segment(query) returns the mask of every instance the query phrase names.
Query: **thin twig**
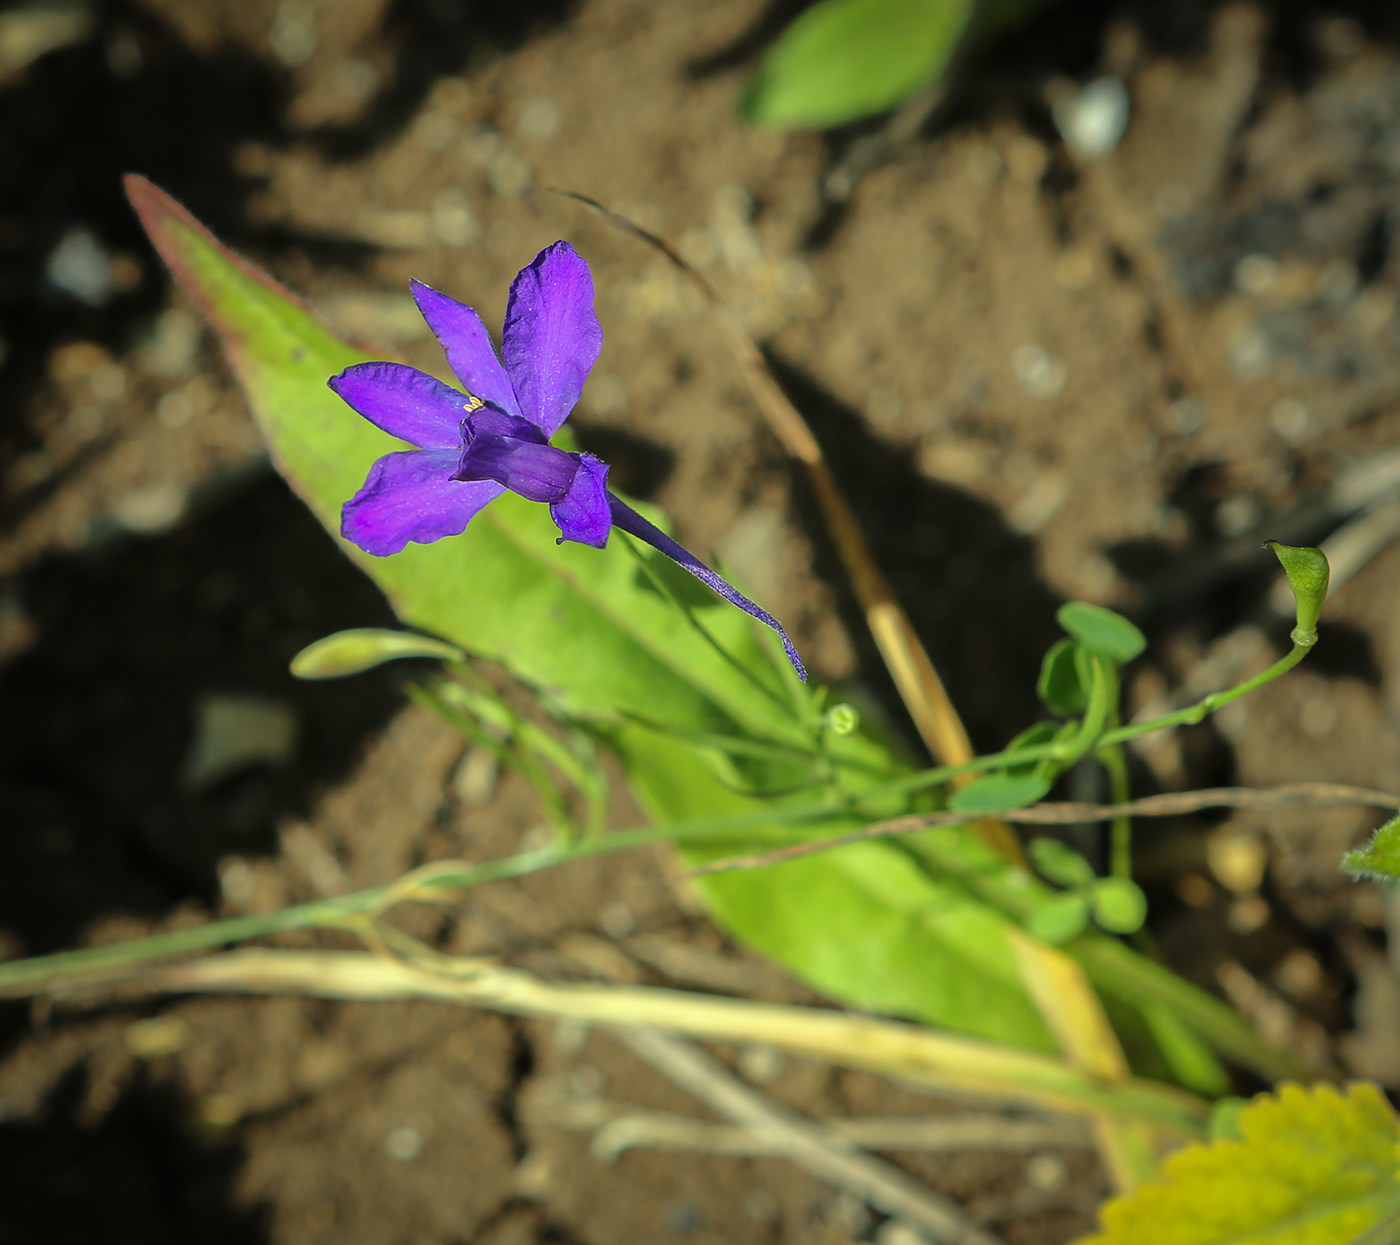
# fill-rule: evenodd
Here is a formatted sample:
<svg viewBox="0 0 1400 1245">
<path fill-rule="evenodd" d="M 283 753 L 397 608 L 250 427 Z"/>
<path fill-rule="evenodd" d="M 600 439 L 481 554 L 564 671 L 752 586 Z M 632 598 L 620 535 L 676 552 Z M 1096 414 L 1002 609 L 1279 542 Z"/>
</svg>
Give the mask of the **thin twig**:
<svg viewBox="0 0 1400 1245">
<path fill-rule="evenodd" d="M 590 198 L 572 191 L 555 191 L 587 206 L 612 224 L 652 246 L 695 285 L 713 311 L 766 423 L 789 455 L 803 464 L 832 538 L 879 651 L 927 749 L 940 765 L 959 765 L 974 758 L 972 743 L 925 648 L 880 568 L 855 515 L 844 496 L 809 425 L 778 384 L 759 347 L 709 280 L 680 256 L 665 240 Z M 978 832 L 997 852 L 1017 863 L 1025 863 L 1018 839 L 1005 823 L 983 821 Z"/>
<path fill-rule="evenodd" d="M 1249 808 L 1295 805 L 1314 806 L 1353 804 L 1385 809 L 1400 809 L 1400 796 L 1354 786 L 1323 782 L 1302 782 L 1263 789 L 1245 788 L 1219 788 L 1154 795 L 1123 804 L 1095 804 L 1075 802 L 1049 802 L 995 813 L 1002 821 L 1032 825 L 1058 825 L 1110 821 L 1121 816 L 1152 817 L 1178 816 L 1216 807 Z M 964 825 L 985 818 L 986 812 L 953 811 L 908 815 L 876 823 L 838 837 L 796 844 L 760 854 L 718 860 L 690 871 L 689 877 L 768 866 L 867 840 L 902 836 L 930 829 Z"/>
<path fill-rule="evenodd" d="M 880 1211 L 928 1230 L 937 1241 L 958 1245 L 1004 1245 L 1001 1239 L 973 1225 L 952 1201 L 916 1181 L 887 1162 L 860 1151 L 851 1140 L 776 1103 L 746 1085 L 710 1056 L 688 1043 L 653 1029 L 636 1028 L 616 1032 L 619 1040 L 666 1077 L 723 1116 L 763 1139 L 773 1150 L 815 1176 L 866 1201 Z"/>
<path fill-rule="evenodd" d="M 1082 1120 L 1070 1118 L 1026 1118 L 982 1112 L 959 1114 L 826 1118 L 821 1124 L 864 1150 L 945 1153 L 972 1151 L 1027 1153 L 1050 1148 L 1087 1148 L 1093 1145 L 1092 1133 Z M 628 1148 L 684 1150 L 733 1155 L 758 1156 L 776 1153 L 772 1139 L 740 1125 L 719 1124 L 671 1112 L 649 1110 L 604 1098 L 556 1094 L 536 1101 L 531 1118 L 542 1124 L 570 1131 L 595 1133 L 590 1149 L 597 1157 L 609 1162 Z"/>
</svg>

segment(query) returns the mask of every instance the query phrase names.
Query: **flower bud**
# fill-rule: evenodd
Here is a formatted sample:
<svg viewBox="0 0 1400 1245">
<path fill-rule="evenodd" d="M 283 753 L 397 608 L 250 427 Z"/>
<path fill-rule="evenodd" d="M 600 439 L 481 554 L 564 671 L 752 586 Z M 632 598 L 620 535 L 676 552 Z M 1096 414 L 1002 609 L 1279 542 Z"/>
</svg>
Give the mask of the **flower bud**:
<svg viewBox="0 0 1400 1245">
<path fill-rule="evenodd" d="M 1310 646 L 1316 641 L 1318 619 L 1327 595 L 1330 573 L 1328 561 L 1320 549 L 1309 547 L 1290 547 L 1270 539 L 1264 545 L 1273 551 L 1282 565 L 1296 600 L 1296 625 L 1291 637 L 1296 645 Z"/>
<path fill-rule="evenodd" d="M 839 703 L 826 712 L 822 721 L 824 726 L 837 736 L 849 736 L 857 730 L 861 721 L 860 712 L 853 706 L 847 703 Z"/>
<path fill-rule="evenodd" d="M 362 672 L 388 661 L 404 658 L 434 658 L 446 661 L 462 661 L 466 655 L 454 646 L 443 641 L 414 633 L 373 628 L 361 628 L 338 632 L 312 643 L 293 658 L 289 668 L 295 677 L 305 679 L 325 679 L 342 677 Z"/>
</svg>

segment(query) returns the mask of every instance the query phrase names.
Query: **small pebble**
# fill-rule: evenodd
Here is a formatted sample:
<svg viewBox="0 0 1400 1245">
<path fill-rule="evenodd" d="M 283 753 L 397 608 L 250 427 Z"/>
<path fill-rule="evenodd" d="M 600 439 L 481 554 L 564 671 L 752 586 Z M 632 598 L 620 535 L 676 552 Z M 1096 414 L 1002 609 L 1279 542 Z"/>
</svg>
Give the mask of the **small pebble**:
<svg viewBox="0 0 1400 1245">
<path fill-rule="evenodd" d="M 296 711 L 290 703 L 278 698 L 248 693 L 207 694 L 196 705 L 196 725 L 183 776 L 186 788 L 195 789 L 210 786 L 239 771 L 254 766 L 280 767 L 289 763 L 294 755 L 298 730 Z"/>
<path fill-rule="evenodd" d="M 1043 1152 L 1033 1155 L 1027 1162 L 1025 1173 L 1026 1180 L 1032 1187 L 1045 1192 L 1051 1192 L 1062 1188 L 1068 1183 L 1069 1173 L 1065 1161 L 1059 1154 L 1052 1152 Z"/>
<path fill-rule="evenodd" d="M 1331 734 L 1337 724 L 1339 715 L 1335 704 L 1325 696 L 1314 696 L 1305 701 L 1300 709 L 1298 721 L 1303 734 L 1314 739 L 1322 739 Z"/>
<path fill-rule="evenodd" d="M 107 362 L 96 367 L 89 377 L 89 383 L 93 396 L 100 402 L 113 402 L 121 398 L 126 391 L 127 381 L 125 370 L 117 362 Z"/>
<path fill-rule="evenodd" d="M 233 1095 L 226 1093 L 213 1093 L 200 1100 L 198 1110 L 201 1121 L 212 1128 L 222 1129 L 230 1127 L 239 1121 L 243 1114 L 242 1106 Z"/>
<path fill-rule="evenodd" d="M 878 1227 L 873 1238 L 877 1245 L 928 1245 L 928 1239 L 913 1226 L 896 1219 L 889 1219 Z"/>
<path fill-rule="evenodd" d="M 1227 918 L 1229 926 L 1234 933 L 1244 936 L 1254 933 L 1265 925 L 1269 921 L 1271 913 L 1267 901 L 1259 895 L 1250 895 L 1236 900 L 1230 907 Z"/>
<path fill-rule="evenodd" d="M 471 165 L 483 169 L 487 168 L 501 148 L 501 137 L 498 131 L 486 125 L 470 125 L 463 134 L 460 145 L 463 154 Z"/>
<path fill-rule="evenodd" d="M 1320 962 L 1312 952 L 1302 948 L 1296 948 L 1288 953 L 1276 966 L 1272 975 L 1276 984 L 1295 998 L 1306 999 L 1318 993 L 1324 983 L 1324 974 Z"/>
<path fill-rule="evenodd" d="M 1214 902 L 1216 891 L 1209 881 L 1197 874 L 1187 873 L 1178 878 L 1175 888 L 1178 896 L 1191 907 L 1200 909 L 1208 907 Z"/>
<path fill-rule="evenodd" d="M 1305 438 L 1311 428 L 1311 421 L 1308 409 L 1302 402 L 1294 398 L 1284 398 L 1275 404 L 1270 414 L 1270 424 L 1274 431 L 1280 436 L 1289 441 L 1297 441 Z"/>
<path fill-rule="evenodd" d="M 89 306 L 100 307 L 112 297 L 114 290 L 110 256 L 92 231 L 80 227 L 69 230 L 50 254 L 46 264 L 46 277 L 54 288 Z"/>
<path fill-rule="evenodd" d="M 156 318 L 138 345 L 135 354 L 136 364 L 150 375 L 167 378 L 185 377 L 195 370 L 201 331 L 200 323 L 193 314 L 184 308 L 176 306 L 165 309 Z"/>
<path fill-rule="evenodd" d="M 413 126 L 411 136 L 414 141 L 431 151 L 441 151 L 447 147 L 458 133 L 458 123 L 445 113 L 434 110 L 428 110 L 419 115 Z"/>
<path fill-rule="evenodd" d="M 499 769 L 499 762 L 495 752 L 488 748 L 473 745 L 466 751 L 455 769 L 452 780 L 452 792 L 464 808 L 472 809 L 481 807 L 490 802 L 495 793 Z"/>
<path fill-rule="evenodd" d="M 1067 290 L 1077 291 L 1088 285 L 1094 274 L 1094 262 L 1091 255 L 1083 251 L 1071 250 L 1059 255 L 1055 265 L 1055 274 L 1057 282 Z"/>
<path fill-rule="evenodd" d="M 174 528 L 183 516 L 187 505 L 187 494 L 185 488 L 172 484 L 158 484 L 128 491 L 115 498 L 111 505 L 111 514 L 116 523 L 127 531 L 141 535 L 154 535 Z"/>
<path fill-rule="evenodd" d="M 424 1139 L 420 1129 L 407 1125 L 400 1125 L 390 1130 L 385 1140 L 385 1152 L 392 1159 L 399 1162 L 409 1162 L 417 1158 L 422 1151 Z"/>
<path fill-rule="evenodd" d="M 1112 153 L 1120 143 L 1128 123 L 1130 108 L 1129 93 L 1124 83 L 1116 77 L 1103 77 L 1090 83 L 1074 95 L 1055 105 L 1052 111 L 1056 125 L 1067 146 L 1077 155 L 1085 159 L 1099 158 Z"/>
<path fill-rule="evenodd" d="M 477 240 L 482 233 L 480 224 L 472 212 L 466 194 L 457 188 L 445 188 L 435 197 L 431 212 L 433 229 L 439 240 L 448 245 L 460 247 L 469 245 Z"/>
<path fill-rule="evenodd" d="M 221 896 L 231 907 L 240 908 L 247 904 L 257 892 L 257 877 L 253 868 L 245 861 L 236 857 L 229 857 L 220 862 L 218 872 Z"/>
<path fill-rule="evenodd" d="M 306 0 L 284 0 L 277 10 L 270 36 L 271 47 L 275 57 L 286 67 L 295 68 L 305 63 L 316 51 L 320 42 L 316 27 L 316 9 Z"/>
<path fill-rule="evenodd" d="M 178 1052 L 185 1047 L 189 1039 L 189 1031 L 187 1023 L 177 1016 L 159 1016 L 131 1023 L 124 1032 L 124 1043 L 129 1053 L 138 1058 L 151 1059 Z"/>
<path fill-rule="evenodd" d="M 765 1084 L 774 1080 L 782 1073 L 786 1061 L 781 1052 L 774 1047 L 764 1044 L 756 1044 L 744 1047 L 740 1053 L 738 1061 L 739 1070 L 745 1078 L 756 1084 Z"/>
<path fill-rule="evenodd" d="M 1258 325 L 1250 325 L 1241 330 L 1231 342 L 1228 351 L 1229 363 L 1236 378 L 1243 382 L 1259 381 L 1268 376 L 1273 367 L 1273 351 L 1269 338 Z"/>
<path fill-rule="evenodd" d="M 514 198 L 521 196 L 529 189 L 533 177 L 530 165 L 514 152 L 508 149 L 502 149 L 492 157 L 487 167 L 487 180 L 492 190 L 503 197 Z"/>
<path fill-rule="evenodd" d="M 546 97 L 535 97 L 527 101 L 522 105 L 517 122 L 516 130 L 521 137 L 531 141 L 542 142 L 552 139 L 558 131 L 562 117 L 560 108 L 554 101 Z"/>
<path fill-rule="evenodd" d="M 621 939 L 629 936 L 635 931 L 635 920 L 631 909 L 620 901 L 605 905 L 600 914 L 600 926 L 610 938 Z"/>
<path fill-rule="evenodd" d="M 1067 380 L 1067 368 L 1063 361 L 1055 358 L 1041 346 L 1035 343 L 1026 343 L 1013 350 L 1012 361 L 1013 371 L 1024 392 L 1034 398 L 1049 399 L 1058 395 L 1063 389 Z"/>
<path fill-rule="evenodd" d="M 1279 266 L 1273 258 L 1265 254 L 1253 253 L 1244 256 L 1235 265 L 1233 277 L 1236 289 L 1241 293 L 1251 296 L 1261 296 L 1272 290 L 1277 283 L 1279 275 Z"/>
<path fill-rule="evenodd" d="M 1207 421 L 1207 413 L 1205 405 L 1197 399 L 1188 397 L 1175 400 L 1168 409 L 1168 420 L 1171 430 L 1176 434 L 1182 436 L 1192 436 L 1204 427 Z"/>
<path fill-rule="evenodd" d="M 1259 518 L 1259 507 L 1251 497 L 1243 494 L 1223 500 L 1216 509 L 1216 524 L 1222 534 L 1229 538 L 1245 534 L 1255 526 Z"/>
</svg>

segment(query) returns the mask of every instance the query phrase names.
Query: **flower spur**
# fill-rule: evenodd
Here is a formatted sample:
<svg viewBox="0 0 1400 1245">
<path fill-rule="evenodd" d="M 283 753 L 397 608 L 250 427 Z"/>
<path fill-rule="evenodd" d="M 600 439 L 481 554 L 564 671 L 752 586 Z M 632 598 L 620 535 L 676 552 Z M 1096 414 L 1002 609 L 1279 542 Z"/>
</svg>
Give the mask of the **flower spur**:
<svg viewBox="0 0 1400 1245">
<path fill-rule="evenodd" d="M 608 466 L 591 454 L 569 452 L 548 444 L 577 402 L 602 345 L 589 266 L 565 241 L 543 250 L 512 282 L 498 357 L 485 327 L 473 309 L 415 281 L 412 294 L 464 389 L 457 390 L 410 366 L 385 361 L 354 365 L 329 380 L 330 387 L 357 412 L 383 430 L 417 448 L 385 455 L 373 465 L 363 487 L 342 507 L 342 535 L 369 554 L 387 557 L 411 542 L 426 543 L 461 533 L 480 510 L 508 490 L 530 500 L 547 504 L 564 540 L 604 548 L 614 526 L 657 549 L 740 609 L 775 630 L 800 678 L 806 670 L 780 623 L 607 489 Z"/>
</svg>

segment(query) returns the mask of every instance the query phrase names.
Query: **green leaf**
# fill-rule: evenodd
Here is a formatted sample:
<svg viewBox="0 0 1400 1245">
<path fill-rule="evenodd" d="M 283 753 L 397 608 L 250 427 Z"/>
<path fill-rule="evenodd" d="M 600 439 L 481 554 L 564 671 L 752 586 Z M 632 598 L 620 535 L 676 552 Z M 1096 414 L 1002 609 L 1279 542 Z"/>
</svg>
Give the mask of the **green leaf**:
<svg viewBox="0 0 1400 1245">
<path fill-rule="evenodd" d="M 1092 867 L 1082 855 L 1058 840 L 1042 836 L 1032 840 L 1028 846 L 1028 853 L 1034 865 L 1042 875 L 1063 887 L 1079 887 L 1092 883 L 1095 877 Z"/>
<path fill-rule="evenodd" d="M 621 537 L 602 551 L 572 543 L 559 546 L 548 509 L 508 493 L 483 510 L 462 536 L 428 545 L 413 544 L 392 558 L 371 558 L 343 541 L 342 548 L 385 590 L 400 617 L 421 630 L 446 637 L 475 654 L 501 661 L 526 682 L 555 691 L 564 710 L 583 716 L 612 716 L 620 710 L 709 730 L 741 723 L 757 735 L 806 742 L 750 621 L 657 553 L 651 567 L 691 609 L 733 662 L 695 630 L 679 622 L 673 605 L 649 582 Z M 311 309 L 220 244 L 178 205 L 141 179 L 130 180 L 130 195 L 163 258 L 217 330 L 280 472 L 332 533 L 338 531 L 340 505 L 360 487 L 372 462 L 402 445 L 353 412 L 326 387 L 329 376 L 369 356 L 339 340 Z"/>
<path fill-rule="evenodd" d="M 300 679 L 326 679 L 343 677 L 362 672 L 389 661 L 406 658 L 426 658 L 458 662 L 464 660 L 464 654 L 456 646 L 416 633 L 373 628 L 361 628 L 338 632 L 314 642 L 295 656 L 290 664 L 291 674 Z"/>
<path fill-rule="evenodd" d="M 1315 642 L 1318 622 L 1328 592 L 1330 569 L 1326 556 L 1318 549 L 1310 547 L 1290 547 L 1271 540 L 1264 543 L 1279 559 L 1295 597 L 1296 609 L 1296 625 L 1293 637 L 1295 643 L 1310 644 Z"/>
<path fill-rule="evenodd" d="M 1088 702 L 1088 688 L 1081 676 L 1078 644 L 1069 639 L 1061 639 L 1046 654 L 1037 684 L 1037 694 L 1048 709 L 1065 719 L 1083 714 Z"/>
<path fill-rule="evenodd" d="M 1091 897 L 1094 919 L 1099 926 L 1112 933 L 1125 934 L 1134 932 L 1142 926 L 1147 914 L 1147 899 L 1137 884 L 1125 877 L 1107 877 L 1098 880 L 1092 888 Z"/>
<path fill-rule="evenodd" d="M 1396 817 L 1377 830 L 1365 847 L 1346 853 L 1341 863 L 1341 869 L 1358 877 L 1393 883 L 1400 882 L 1400 817 Z"/>
<path fill-rule="evenodd" d="M 877 844 L 860 844 L 795 860 L 773 868 L 702 877 L 697 881 L 718 923 L 832 997 L 867 1010 L 924 1021 L 1050 1053 L 1058 1050 L 1023 987 L 1006 934 L 1012 922 L 951 878 L 934 876 L 917 861 L 920 834 L 886 852 L 866 850 Z M 608 737 L 625 759 L 637 799 L 660 820 L 682 820 L 704 807 L 718 817 L 751 811 L 754 803 L 729 790 L 717 792 L 682 741 L 630 726 Z M 746 850 L 752 844 L 738 839 L 686 845 L 686 860 L 698 865 Z M 971 868 L 987 868 L 989 852 L 971 831 L 952 838 Z M 862 819 L 831 818 L 796 837 L 825 837 L 860 827 Z"/>
<path fill-rule="evenodd" d="M 1165 1160 L 1163 1180 L 1108 1203 L 1102 1211 L 1103 1232 L 1081 1245 L 1348 1245 L 1400 1207 L 1397 1158 L 1400 1129 L 1394 1112 L 1375 1085 L 1351 1084 L 1342 1093 L 1331 1086 L 1282 1085 L 1276 1095 L 1261 1095 L 1238 1112 L 1239 1140 L 1224 1139 L 1185 1148 Z"/>
<path fill-rule="evenodd" d="M 1230 1077 L 1205 1043 L 1193 1032 L 1164 1003 L 1148 1003 L 1141 1009 L 1147 1026 L 1173 1077 L 1183 1086 L 1213 1098 L 1225 1093 L 1231 1086 Z"/>
<path fill-rule="evenodd" d="M 1050 721 L 1040 721 L 1019 733 L 1006 745 L 1005 752 L 1014 752 L 1040 746 L 1053 741 L 1062 729 L 1061 724 Z M 1033 761 L 1008 766 L 1007 772 L 1014 774 L 1022 774 L 1030 772 L 1037 763 Z"/>
<path fill-rule="evenodd" d="M 778 659 L 769 634 L 657 554 L 650 567 L 704 630 L 677 613 L 621 539 L 603 550 L 556 544 L 547 508 L 506 495 L 484 510 L 464 535 L 379 560 L 341 546 L 384 590 L 404 623 L 502 664 L 563 719 L 583 724 L 612 744 L 641 807 L 659 824 L 744 817 L 756 829 L 685 850 L 692 863 L 859 828 L 860 816 L 833 817 L 825 805 L 835 789 L 853 797 L 908 776 L 910 765 L 863 726 L 848 737 L 818 730 L 819 702 Z M 841 1002 L 1034 1049 L 1056 1050 L 1013 965 L 1005 932 L 1051 894 L 1025 870 L 1010 870 L 970 831 L 925 854 L 925 835 L 828 852 L 772 869 L 716 875 L 700 882 L 717 920 L 733 937 L 772 954 L 812 987 Z M 214 325 L 280 471 L 332 533 L 337 530 L 341 503 L 358 488 L 373 460 L 399 445 L 351 412 L 326 387 L 326 378 L 368 355 L 338 339 L 310 308 L 222 246 L 178 205 L 148 183 L 132 177 L 127 189 L 153 241 L 185 290 Z M 1270 1056 L 1226 1008 L 1113 940 L 1087 933 L 1075 954 L 1109 957 L 1109 968 L 1095 966 L 1097 984 L 1137 1008 L 1157 997 L 1184 997 L 1214 1042 L 1265 1069 Z M 790 789 L 815 748 L 832 761 L 836 783 L 800 795 L 758 799 L 735 791 Z M 909 811 L 907 796 L 866 799 L 872 817 Z M 746 738 L 758 746 L 746 757 L 696 741 Z"/>
<path fill-rule="evenodd" d="M 567 715 L 587 722 L 614 745 L 640 804 L 657 823 L 811 810 L 810 824 L 785 823 L 779 841 L 858 828 L 859 818 L 824 819 L 819 805 L 829 792 L 760 801 L 733 788 L 784 789 L 810 765 L 818 714 L 805 721 L 795 698 L 811 695 L 770 659 L 765 632 L 662 557 L 649 555 L 651 569 L 705 629 L 693 628 L 656 588 L 621 538 L 600 549 L 558 544 L 548 508 L 506 494 L 484 510 L 463 535 L 378 560 L 341 546 L 386 592 L 404 622 L 501 663 Z M 960 889 L 928 876 L 901 846 L 886 843 L 820 855 L 776 869 L 713 876 L 701 884 L 717 918 L 734 936 L 775 956 L 815 988 L 843 1002 L 1049 1052 L 1056 1048 L 1019 980 L 1004 934 L 1010 920 Z M 350 411 L 325 385 L 328 377 L 367 356 L 337 339 L 312 310 L 221 245 L 178 205 L 144 180 L 130 179 L 129 192 L 153 241 L 181 284 L 214 324 L 280 471 L 332 533 L 338 529 L 339 505 L 359 487 L 371 463 L 399 444 Z M 907 764 L 859 729 L 846 736 L 826 730 L 822 748 L 851 794 L 911 772 Z M 694 863 L 774 843 L 774 829 L 760 830 L 686 852 Z M 749 739 L 776 759 L 728 754 L 698 740 Z"/>
<path fill-rule="evenodd" d="M 740 109 L 748 120 L 768 126 L 821 128 L 842 124 L 895 106 L 947 67 L 973 12 L 970 0 L 822 0 L 796 18 L 765 57 L 743 98 Z"/>
<path fill-rule="evenodd" d="M 961 811 L 988 811 L 1007 810 L 1027 806 L 1041 799 L 1051 788 L 1053 781 L 1034 772 L 1017 775 L 1007 772 L 999 772 L 980 778 L 953 794 L 949 802 L 949 808 Z"/>
<path fill-rule="evenodd" d="M 1120 665 L 1130 662 L 1146 648 L 1146 640 L 1142 633 L 1133 623 L 1111 610 L 1084 602 L 1070 602 L 1060 607 L 1056 615 L 1061 626 L 1076 640 L 1092 653 Z"/>
<path fill-rule="evenodd" d="M 1089 904 L 1083 894 L 1075 891 L 1060 893 L 1037 909 L 1026 925 L 1030 933 L 1052 945 L 1060 945 L 1078 937 L 1086 929 L 1089 919 Z"/>
</svg>

